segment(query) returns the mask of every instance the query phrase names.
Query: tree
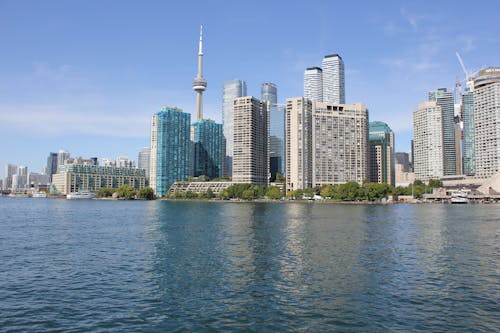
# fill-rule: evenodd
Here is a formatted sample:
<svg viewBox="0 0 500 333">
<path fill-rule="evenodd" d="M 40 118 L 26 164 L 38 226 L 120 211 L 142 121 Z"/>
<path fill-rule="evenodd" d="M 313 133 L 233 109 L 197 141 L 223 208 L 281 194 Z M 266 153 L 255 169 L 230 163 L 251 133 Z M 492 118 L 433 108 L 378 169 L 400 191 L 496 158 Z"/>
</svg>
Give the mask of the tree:
<svg viewBox="0 0 500 333">
<path fill-rule="evenodd" d="M 150 187 L 144 187 L 138 192 L 137 196 L 139 199 L 148 200 L 154 200 L 155 198 L 154 190 Z"/>
<path fill-rule="evenodd" d="M 286 179 L 285 178 L 281 173 L 277 172 L 276 175 L 276 182 L 285 182 Z"/>
<path fill-rule="evenodd" d="M 135 188 L 128 184 L 125 184 L 123 185 L 117 189 L 118 198 L 120 198 L 128 200 L 134 199 L 135 196 L 137 192 L 135 189 Z"/>
<path fill-rule="evenodd" d="M 306 188 L 304 191 L 303 195 L 309 199 L 312 198 L 314 198 L 315 192 L 316 191 L 312 188 Z"/>
<path fill-rule="evenodd" d="M 266 196 L 270 199 L 277 200 L 281 198 L 282 196 L 282 192 L 279 187 L 274 186 L 270 186 L 267 191 L 266 194 Z"/>
<path fill-rule="evenodd" d="M 211 199 L 214 198 L 215 195 L 211 188 L 209 187 L 206 192 L 206 197 L 207 199 Z"/>
<path fill-rule="evenodd" d="M 429 186 L 432 188 L 438 188 L 443 187 L 443 184 L 441 180 L 437 179 L 430 179 L 428 183 L 428 187 Z"/>
<path fill-rule="evenodd" d="M 111 197 L 116 190 L 117 189 L 107 188 L 100 188 L 96 193 L 97 197 L 101 198 L 106 197 Z"/>
</svg>

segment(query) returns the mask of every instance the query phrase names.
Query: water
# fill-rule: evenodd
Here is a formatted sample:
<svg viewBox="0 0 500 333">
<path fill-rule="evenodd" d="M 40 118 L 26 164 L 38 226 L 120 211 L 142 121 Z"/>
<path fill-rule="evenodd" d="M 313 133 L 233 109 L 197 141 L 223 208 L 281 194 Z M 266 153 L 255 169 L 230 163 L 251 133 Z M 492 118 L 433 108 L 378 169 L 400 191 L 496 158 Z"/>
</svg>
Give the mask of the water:
<svg viewBox="0 0 500 333">
<path fill-rule="evenodd" d="M 500 329 L 499 256 L 500 205 L 361 205 L 252 203 L 80 201 L 0 198 L 0 331 L 107 332 L 241 331 L 256 332 L 296 331 L 381 332 L 492 332 Z"/>
</svg>

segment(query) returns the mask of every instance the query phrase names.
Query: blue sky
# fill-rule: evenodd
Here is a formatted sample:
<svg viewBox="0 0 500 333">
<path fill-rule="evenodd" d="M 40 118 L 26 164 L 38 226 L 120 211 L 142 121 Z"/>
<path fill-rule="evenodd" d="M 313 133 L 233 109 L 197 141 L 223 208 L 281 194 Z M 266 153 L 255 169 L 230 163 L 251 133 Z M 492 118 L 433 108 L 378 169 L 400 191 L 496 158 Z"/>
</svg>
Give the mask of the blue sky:
<svg viewBox="0 0 500 333">
<path fill-rule="evenodd" d="M 249 95 L 260 96 L 260 86 L 264 81 L 277 83 L 279 102 L 303 94 L 303 72 L 306 67 L 319 66 L 324 55 L 338 52 L 343 57 L 346 71 L 346 103 L 365 102 L 370 112 L 370 120 L 386 121 L 396 133 L 396 151 L 408 151 L 412 134 L 412 112 L 427 96 L 428 91 L 442 86 L 453 90 L 457 76 L 465 77 L 454 52 L 459 51 L 469 71 L 486 66 L 500 66 L 500 25 L 498 21 L 499 1 L 286 1 L 51 1 L 0 0 L 0 165 L 7 163 L 26 165 L 33 171 L 41 170 L 50 151 L 67 150 L 74 156 L 115 158 L 122 154 L 136 161 L 139 148 L 149 145 L 150 116 L 164 106 L 177 106 L 193 114 L 195 106 L 195 93 L 190 88 L 197 69 L 197 42 L 200 22 L 204 24 L 204 76 L 209 84 L 204 96 L 204 115 L 221 122 L 222 81 L 235 78 L 246 80 Z"/>
</svg>

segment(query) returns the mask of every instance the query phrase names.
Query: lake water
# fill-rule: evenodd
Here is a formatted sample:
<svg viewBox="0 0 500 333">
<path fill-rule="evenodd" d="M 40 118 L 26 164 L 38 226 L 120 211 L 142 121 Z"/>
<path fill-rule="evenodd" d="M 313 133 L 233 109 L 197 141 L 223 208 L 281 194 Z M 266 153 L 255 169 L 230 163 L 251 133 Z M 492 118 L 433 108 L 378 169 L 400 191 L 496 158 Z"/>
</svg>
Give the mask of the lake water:
<svg viewBox="0 0 500 333">
<path fill-rule="evenodd" d="M 0 331 L 103 332 L 247 331 L 252 332 L 299 331 L 310 332 L 330 331 L 343 332 L 491 332 L 500 330 L 500 266 L 499 261 L 500 205 L 347 205 L 304 203 L 271 203 L 77 201 L 49 199 L 0 198 Z"/>
</svg>

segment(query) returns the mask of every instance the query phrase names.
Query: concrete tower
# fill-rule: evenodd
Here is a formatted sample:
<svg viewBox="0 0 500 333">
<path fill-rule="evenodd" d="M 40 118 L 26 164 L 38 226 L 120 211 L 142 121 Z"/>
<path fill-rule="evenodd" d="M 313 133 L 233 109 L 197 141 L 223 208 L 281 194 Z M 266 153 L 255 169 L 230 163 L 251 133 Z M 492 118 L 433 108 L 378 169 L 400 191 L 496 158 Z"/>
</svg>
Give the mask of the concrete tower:
<svg viewBox="0 0 500 333">
<path fill-rule="evenodd" d="M 206 89 L 207 85 L 207 81 L 203 78 L 202 73 L 202 61 L 203 57 L 202 44 L 202 39 L 203 27 L 201 24 L 200 29 L 199 47 L 198 60 L 198 71 L 197 75 L 194 80 L 193 85 L 193 90 L 197 92 L 196 105 L 196 121 L 203 119 L 202 100 L 202 94 Z"/>
</svg>

